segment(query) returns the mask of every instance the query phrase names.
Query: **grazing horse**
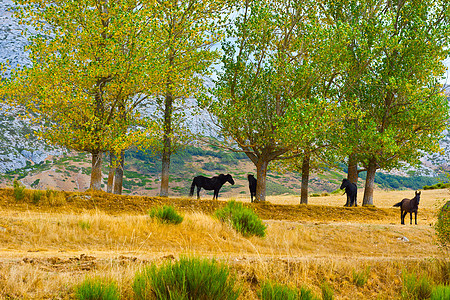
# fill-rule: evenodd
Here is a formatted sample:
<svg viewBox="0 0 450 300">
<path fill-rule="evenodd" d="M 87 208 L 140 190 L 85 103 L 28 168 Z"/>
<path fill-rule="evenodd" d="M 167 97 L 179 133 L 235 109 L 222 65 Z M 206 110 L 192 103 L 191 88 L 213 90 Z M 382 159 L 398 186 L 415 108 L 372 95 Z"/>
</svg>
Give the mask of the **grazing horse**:
<svg viewBox="0 0 450 300">
<path fill-rule="evenodd" d="M 345 205 L 343 206 L 353 206 L 357 207 L 357 188 L 356 184 L 347 179 L 343 179 L 341 184 L 340 189 L 345 189 L 345 193 L 347 194 L 347 201 Z"/>
<path fill-rule="evenodd" d="M 249 184 L 249 188 L 251 196 L 251 201 L 253 204 L 253 198 L 254 196 L 256 200 L 256 194 L 257 180 L 253 175 L 249 174 L 248 177 Z"/>
<path fill-rule="evenodd" d="M 416 191 L 415 193 L 415 197 L 411 199 L 404 199 L 398 203 L 395 204 L 394 207 L 401 207 L 401 224 L 404 225 L 404 221 L 405 217 L 408 212 L 410 213 L 410 223 L 412 226 L 412 214 L 414 211 L 415 217 L 415 225 L 417 225 L 417 214 L 420 197 L 421 192 Z"/>
<path fill-rule="evenodd" d="M 231 175 L 230 174 L 224 175 L 225 174 L 220 174 L 220 175 L 212 177 L 213 178 L 208 178 L 204 176 L 196 176 L 193 180 L 190 191 L 190 196 L 192 196 L 194 192 L 195 186 L 197 186 L 197 199 L 201 199 L 200 198 L 199 194 L 202 187 L 206 190 L 214 190 L 213 200 L 216 199 L 217 201 L 219 191 L 225 182 L 229 182 L 232 185 L 234 185 L 234 181 Z"/>
</svg>

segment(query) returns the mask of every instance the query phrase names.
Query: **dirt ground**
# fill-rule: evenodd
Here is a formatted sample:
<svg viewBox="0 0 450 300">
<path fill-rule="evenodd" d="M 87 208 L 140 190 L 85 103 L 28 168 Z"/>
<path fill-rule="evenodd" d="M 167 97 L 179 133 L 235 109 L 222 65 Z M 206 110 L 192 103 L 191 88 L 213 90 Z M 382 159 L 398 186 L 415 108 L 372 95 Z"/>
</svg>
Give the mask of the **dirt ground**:
<svg viewBox="0 0 450 300">
<path fill-rule="evenodd" d="M 87 193 L 61 192 L 64 199 L 58 202 L 32 201 L 31 193 L 23 200 L 15 201 L 12 189 L 0 189 L 0 274 L 29 268 L 46 276 L 50 274 L 66 274 L 76 279 L 91 273 L 111 272 L 112 265 L 120 273 L 150 262 L 159 262 L 175 259 L 186 253 L 224 260 L 238 268 L 244 268 L 247 277 L 252 272 L 259 278 L 278 271 L 271 270 L 280 264 L 298 268 L 306 264 L 311 268 L 301 272 L 313 272 L 315 268 L 336 268 L 335 272 L 350 272 L 351 268 L 371 265 L 382 273 L 388 263 L 400 269 L 402 264 L 419 264 L 423 261 L 442 254 L 435 242 L 433 226 L 437 209 L 450 197 L 447 190 L 432 190 L 422 191 L 418 217 L 418 225 L 409 225 L 409 215 L 406 219 L 406 225 L 400 225 L 400 210 L 391 206 L 404 198 L 412 198 L 415 191 L 375 191 L 373 207 L 343 207 L 346 195 L 338 195 L 309 198 L 309 205 L 298 205 L 299 198 L 291 196 L 269 196 L 266 203 L 250 203 L 246 197 L 216 201 L 185 198 L 170 198 L 111 195 L 103 192 Z M 254 237 L 248 238 L 239 235 L 209 218 L 215 210 L 225 205 L 227 200 L 241 201 L 256 212 L 267 226 L 267 236 L 263 239 Z M 152 208 L 163 205 L 172 205 L 187 216 L 182 226 L 170 227 L 147 223 L 147 212 Z M 376 299 L 376 296 L 358 297 L 360 291 L 344 290 L 346 296 L 342 295 L 336 299 Z M 79 229 L 85 220 L 93 227 L 88 230 Z M 0 276 L 0 285 L 12 278 Z M 30 297 L 30 292 L 25 292 L 23 298 Z M 243 298 L 252 299 L 252 293 Z M 249 284 L 255 285 L 250 277 Z M 340 280 L 336 285 L 344 284 Z"/>
</svg>

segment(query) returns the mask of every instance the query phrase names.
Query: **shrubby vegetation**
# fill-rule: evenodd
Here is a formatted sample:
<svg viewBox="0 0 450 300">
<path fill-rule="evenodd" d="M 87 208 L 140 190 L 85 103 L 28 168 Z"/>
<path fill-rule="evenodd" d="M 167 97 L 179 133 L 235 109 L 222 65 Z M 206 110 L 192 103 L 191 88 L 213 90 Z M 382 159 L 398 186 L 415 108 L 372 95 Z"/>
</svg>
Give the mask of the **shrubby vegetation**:
<svg viewBox="0 0 450 300">
<path fill-rule="evenodd" d="M 309 289 L 305 287 L 302 287 L 299 289 L 287 286 L 276 282 L 264 281 L 259 292 L 259 296 L 261 300 L 312 300 L 317 299 Z"/>
<path fill-rule="evenodd" d="M 264 237 L 266 232 L 266 226 L 262 222 L 258 215 L 248 208 L 244 207 L 242 203 L 234 201 L 229 201 L 225 207 L 216 211 L 215 214 L 216 217 L 223 222 L 228 223 L 237 231 L 241 233 L 242 235 L 247 236 L 255 235 L 260 237 Z"/>
<path fill-rule="evenodd" d="M 183 221 L 183 217 L 179 214 L 178 213 L 173 206 L 162 206 L 164 207 L 154 208 L 149 211 L 149 215 L 151 218 L 155 218 L 159 221 L 163 223 L 172 224 L 179 224 Z"/>
<path fill-rule="evenodd" d="M 238 298 L 240 293 L 239 288 L 236 288 L 236 281 L 234 277 L 230 275 L 229 269 L 226 265 L 213 260 L 194 258 L 188 258 L 182 257 L 179 261 L 172 263 L 170 260 L 159 267 L 153 265 L 146 267 L 141 271 L 137 273 L 134 280 L 133 289 L 137 299 L 149 299 L 154 297 L 158 299 L 221 299 L 225 300 Z"/>
<path fill-rule="evenodd" d="M 116 300 L 120 299 L 120 295 L 117 283 L 103 280 L 99 278 L 86 278 L 80 285 L 76 287 L 75 291 L 75 295 L 76 299 L 81 300 Z"/>
</svg>

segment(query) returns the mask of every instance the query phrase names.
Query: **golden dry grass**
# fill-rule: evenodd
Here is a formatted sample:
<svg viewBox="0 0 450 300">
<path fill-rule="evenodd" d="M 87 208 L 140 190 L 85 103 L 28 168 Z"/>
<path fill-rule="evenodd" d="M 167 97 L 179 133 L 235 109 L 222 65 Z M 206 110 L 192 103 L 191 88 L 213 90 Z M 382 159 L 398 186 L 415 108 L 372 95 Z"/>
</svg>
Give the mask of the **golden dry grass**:
<svg viewBox="0 0 450 300">
<path fill-rule="evenodd" d="M 433 225 L 437 204 L 448 198 L 447 190 L 423 191 L 419 211 L 419 226 L 399 225 L 399 210 L 391 206 L 403 198 L 412 198 L 414 191 L 387 192 L 376 191 L 374 199 L 375 208 L 342 208 L 346 196 L 310 197 L 310 205 L 297 205 L 298 197 L 267 197 L 270 203 L 253 205 L 268 227 L 266 238 L 245 238 L 211 216 L 212 212 L 224 202 L 196 201 L 186 199 L 172 199 L 112 196 L 104 193 L 84 194 L 66 193 L 66 201 L 59 201 L 58 207 L 46 202 L 34 204 L 29 201 L 15 202 L 11 190 L 0 190 L 0 298 L 46 299 L 51 298 L 67 299 L 73 297 L 73 287 L 87 276 L 111 278 L 118 282 L 124 299 L 132 299 L 131 285 L 136 271 L 147 263 L 175 259 L 182 255 L 190 255 L 215 258 L 226 261 L 237 274 L 244 288 L 241 299 L 254 299 L 259 285 L 263 280 L 270 279 L 296 286 L 306 285 L 319 295 L 321 282 L 326 281 L 334 288 L 336 299 L 398 299 L 401 288 L 402 272 L 407 269 L 426 274 L 439 281 L 439 271 L 433 262 L 443 254 L 435 243 Z M 171 202 L 186 217 L 180 225 L 165 225 L 151 220 L 146 213 L 149 207 Z M 352 281 L 352 272 L 367 269 L 371 270 L 367 284 L 358 288 Z"/>
</svg>

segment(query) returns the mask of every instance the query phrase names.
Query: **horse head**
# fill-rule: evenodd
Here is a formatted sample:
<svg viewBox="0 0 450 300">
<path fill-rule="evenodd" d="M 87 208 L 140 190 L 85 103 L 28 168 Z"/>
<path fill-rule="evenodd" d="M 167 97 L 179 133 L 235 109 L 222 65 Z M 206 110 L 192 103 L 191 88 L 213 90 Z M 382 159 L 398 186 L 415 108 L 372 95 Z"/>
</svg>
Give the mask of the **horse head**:
<svg viewBox="0 0 450 300">
<path fill-rule="evenodd" d="M 232 185 L 236 184 L 235 183 L 231 175 L 229 174 L 225 175 L 224 175 L 226 179 L 226 181 L 227 181 Z"/>
<path fill-rule="evenodd" d="M 345 177 L 342 181 L 342 183 L 340 187 L 340 189 L 345 189 L 350 183 L 351 182 L 347 179 Z"/>
<path fill-rule="evenodd" d="M 421 192 L 419 191 L 415 191 L 415 196 L 417 204 L 418 206 L 419 204 Z"/>
</svg>

